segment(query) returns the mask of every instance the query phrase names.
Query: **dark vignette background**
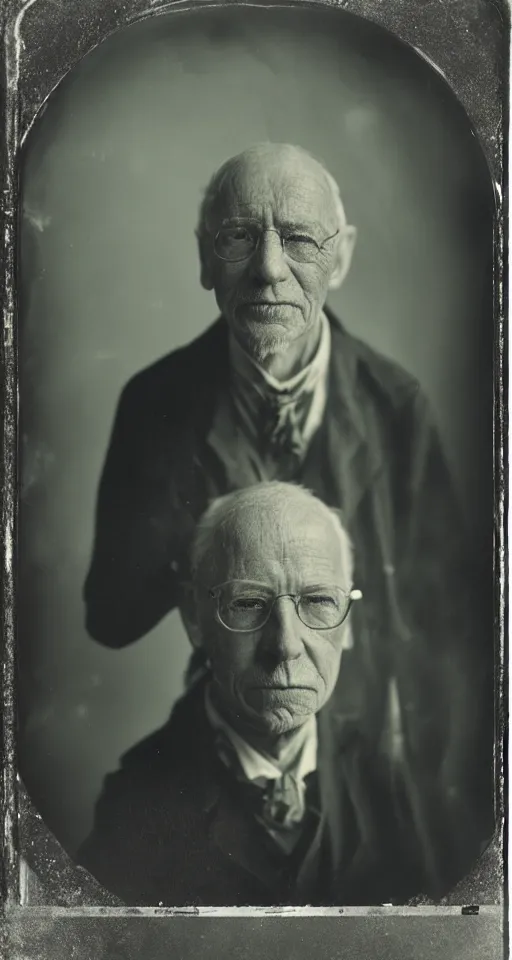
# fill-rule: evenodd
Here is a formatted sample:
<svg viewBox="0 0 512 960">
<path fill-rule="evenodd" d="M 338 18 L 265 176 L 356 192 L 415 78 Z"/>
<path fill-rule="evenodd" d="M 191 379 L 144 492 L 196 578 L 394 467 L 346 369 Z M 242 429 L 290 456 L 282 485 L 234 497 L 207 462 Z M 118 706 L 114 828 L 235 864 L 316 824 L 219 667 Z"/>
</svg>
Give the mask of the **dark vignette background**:
<svg viewBox="0 0 512 960">
<path fill-rule="evenodd" d="M 126 651 L 103 650 L 84 634 L 81 589 L 89 558 L 96 487 L 119 391 L 131 373 L 198 334 L 215 316 L 214 300 L 200 289 L 193 229 L 201 190 L 213 169 L 228 156 L 259 138 L 297 142 L 321 156 L 340 183 L 350 220 L 359 227 L 359 241 L 350 278 L 330 302 L 349 328 L 416 374 L 431 398 L 467 516 L 473 548 L 481 563 L 481 590 L 490 596 L 492 556 L 492 367 L 493 345 L 492 251 L 493 194 L 489 172 L 468 119 L 442 79 L 412 51 L 365 22 L 334 11 L 231 9 L 148 20 L 113 36 L 87 57 L 59 87 L 28 139 L 23 160 L 19 332 L 21 491 L 18 591 L 19 749 L 21 774 L 46 824 L 71 852 L 86 832 L 102 777 L 132 743 L 162 723 L 180 689 L 189 649 L 176 613 Z"/>
</svg>

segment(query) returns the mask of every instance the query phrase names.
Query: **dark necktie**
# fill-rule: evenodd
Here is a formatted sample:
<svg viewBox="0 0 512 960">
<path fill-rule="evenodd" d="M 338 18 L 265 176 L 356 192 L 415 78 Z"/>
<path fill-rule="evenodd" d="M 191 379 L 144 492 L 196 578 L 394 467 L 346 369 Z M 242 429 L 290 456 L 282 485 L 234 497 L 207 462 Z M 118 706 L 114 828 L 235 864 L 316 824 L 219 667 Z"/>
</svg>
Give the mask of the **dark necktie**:
<svg viewBox="0 0 512 960">
<path fill-rule="evenodd" d="M 304 390 L 299 396 L 277 394 L 266 396 L 261 406 L 260 415 L 262 443 L 264 451 L 268 452 L 279 465 L 279 474 L 282 479 L 291 479 L 295 477 L 302 463 L 306 450 L 306 444 L 304 438 L 304 430 L 314 393 Z"/>
<path fill-rule="evenodd" d="M 291 773 L 284 773 L 281 778 L 267 781 L 267 785 L 263 790 L 262 818 L 270 828 L 275 827 L 282 830 L 293 830 L 303 820 L 305 812 L 305 806 L 304 790 Z"/>
<path fill-rule="evenodd" d="M 279 778 L 269 780 L 263 785 L 248 781 L 233 745 L 222 730 L 217 730 L 216 735 L 216 747 L 219 756 L 238 781 L 244 785 L 244 792 L 252 810 L 265 824 L 267 828 L 282 831 L 293 831 L 303 821 L 306 809 L 303 789 L 292 773 L 285 773 Z"/>
</svg>

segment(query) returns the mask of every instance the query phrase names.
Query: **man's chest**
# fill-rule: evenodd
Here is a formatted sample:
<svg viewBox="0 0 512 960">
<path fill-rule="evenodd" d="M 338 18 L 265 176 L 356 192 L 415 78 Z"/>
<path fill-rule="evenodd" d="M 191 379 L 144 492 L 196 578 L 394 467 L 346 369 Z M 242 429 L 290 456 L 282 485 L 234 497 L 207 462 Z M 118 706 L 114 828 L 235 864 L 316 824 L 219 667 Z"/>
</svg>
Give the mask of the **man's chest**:
<svg viewBox="0 0 512 960">
<path fill-rule="evenodd" d="M 154 797 L 141 818 L 140 831 L 133 821 L 129 829 L 130 843 L 126 843 L 132 872 L 130 901 L 151 904 L 213 906 L 293 904 L 322 901 L 320 860 L 323 834 L 318 817 L 309 818 L 300 844 L 291 855 L 286 855 L 256 818 L 252 808 L 236 785 L 216 791 L 215 804 L 207 809 L 194 789 L 188 790 L 183 782 L 178 794 L 173 788 Z M 152 816 L 148 823 L 148 808 Z"/>
</svg>

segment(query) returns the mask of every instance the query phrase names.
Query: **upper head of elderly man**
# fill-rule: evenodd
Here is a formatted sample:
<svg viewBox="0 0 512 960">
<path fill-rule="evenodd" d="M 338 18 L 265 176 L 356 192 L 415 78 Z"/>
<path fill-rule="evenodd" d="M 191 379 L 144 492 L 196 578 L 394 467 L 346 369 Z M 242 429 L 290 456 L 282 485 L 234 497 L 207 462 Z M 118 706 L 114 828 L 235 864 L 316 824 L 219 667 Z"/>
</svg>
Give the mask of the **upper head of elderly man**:
<svg viewBox="0 0 512 960">
<path fill-rule="evenodd" d="M 201 263 L 201 282 L 207 290 L 214 290 L 219 308 L 229 325 L 232 335 L 247 352 L 279 380 L 289 378 L 311 361 L 320 340 L 322 310 L 329 290 L 341 284 L 349 268 L 355 239 L 355 228 L 347 224 L 339 190 L 333 178 L 320 163 L 303 150 L 290 144 L 258 144 L 227 161 L 213 177 L 202 205 L 198 234 Z"/>
<path fill-rule="evenodd" d="M 213 503 L 199 524 L 193 551 L 196 642 L 203 643 L 209 664 L 207 673 L 177 704 L 167 725 L 125 755 L 119 772 L 109 777 L 97 807 L 95 827 L 79 858 L 100 882 L 126 902 L 135 904 L 198 905 L 374 903 L 418 892 L 412 880 L 413 838 L 404 859 L 406 827 L 392 815 L 393 804 L 377 778 L 376 759 L 355 729 L 339 729 L 327 706 L 349 641 L 349 610 L 361 593 L 353 586 L 350 542 L 335 515 L 311 494 L 290 484 L 270 483 L 235 492 Z"/>
</svg>

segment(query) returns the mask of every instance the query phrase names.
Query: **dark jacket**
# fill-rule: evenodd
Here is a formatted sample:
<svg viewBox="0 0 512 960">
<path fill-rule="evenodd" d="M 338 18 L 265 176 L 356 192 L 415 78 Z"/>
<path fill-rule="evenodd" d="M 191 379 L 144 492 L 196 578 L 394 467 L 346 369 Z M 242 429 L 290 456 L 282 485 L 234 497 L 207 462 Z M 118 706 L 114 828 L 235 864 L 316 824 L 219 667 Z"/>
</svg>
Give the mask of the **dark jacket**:
<svg viewBox="0 0 512 960">
<path fill-rule="evenodd" d="M 482 724 L 482 683 L 492 675 L 493 662 L 490 619 L 481 630 L 480 589 L 473 582 L 452 483 L 429 407 L 414 378 L 354 337 L 327 310 L 332 333 L 328 399 L 323 420 L 298 479 L 330 505 L 340 508 L 355 548 L 355 585 L 363 590 L 363 600 L 352 613 L 354 648 L 346 654 L 335 698 L 336 708 L 348 723 L 355 719 L 369 742 L 376 745 L 384 730 L 390 676 L 396 677 L 402 714 L 409 789 L 434 873 L 445 871 L 440 861 L 453 855 L 438 821 L 439 784 L 461 832 L 463 851 L 480 833 L 471 804 L 481 783 L 485 802 L 492 805 L 492 724 Z M 187 553 L 194 527 L 213 491 L 228 492 L 224 467 L 206 443 L 220 396 L 229 389 L 228 330 L 222 318 L 196 340 L 162 359 L 129 382 L 121 397 L 99 491 L 94 554 L 85 589 L 88 631 L 99 641 L 118 648 L 140 638 L 181 601 L 183 581 L 187 579 Z"/>
<path fill-rule="evenodd" d="M 210 906 L 296 904 L 374 904 L 393 901 L 402 902 L 423 891 L 424 878 L 413 854 L 416 848 L 411 834 L 406 840 L 407 824 L 396 817 L 390 795 L 379 781 L 378 771 L 357 730 L 345 728 L 343 739 L 332 739 L 332 716 L 319 723 L 319 765 L 330 765 L 330 774 L 325 778 L 327 802 L 320 805 L 323 814 L 307 845 L 310 849 L 308 858 L 285 857 L 248 808 L 242 788 L 217 757 L 212 730 L 206 718 L 204 706 L 204 683 L 199 683 L 177 704 L 167 725 L 125 754 L 119 771 L 108 776 L 97 807 L 93 832 L 82 847 L 77 859 L 100 883 L 128 904 L 178 906 Z M 335 856 L 331 834 L 331 815 L 339 822 L 337 831 L 343 838 L 343 848 Z"/>
</svg>

